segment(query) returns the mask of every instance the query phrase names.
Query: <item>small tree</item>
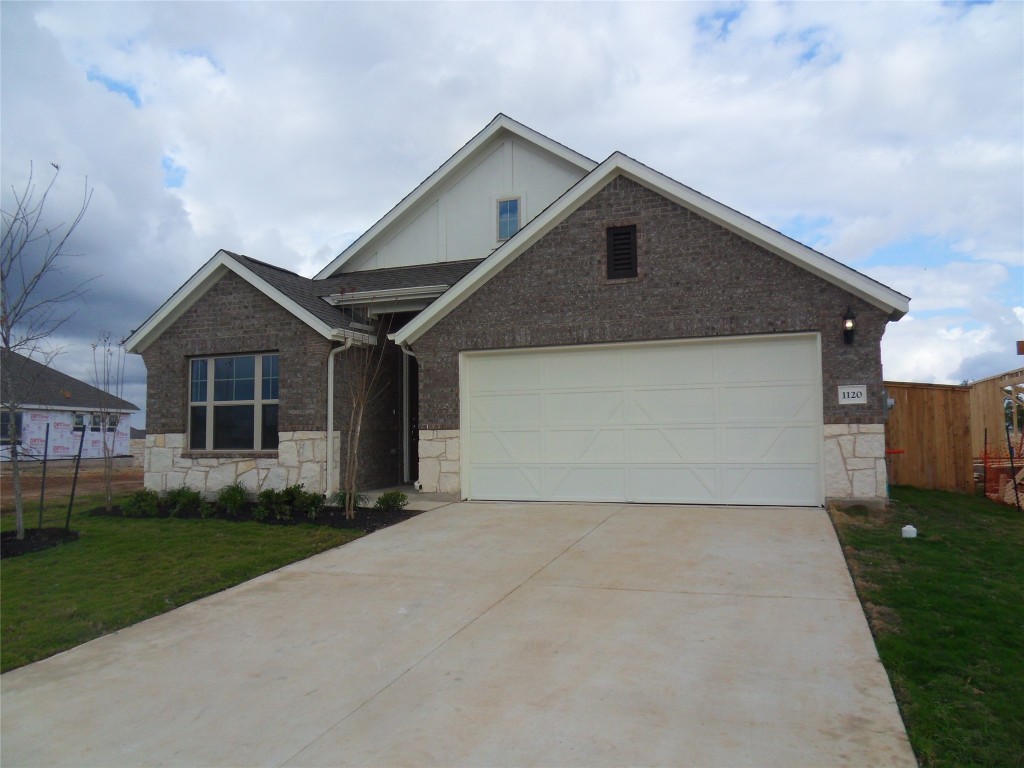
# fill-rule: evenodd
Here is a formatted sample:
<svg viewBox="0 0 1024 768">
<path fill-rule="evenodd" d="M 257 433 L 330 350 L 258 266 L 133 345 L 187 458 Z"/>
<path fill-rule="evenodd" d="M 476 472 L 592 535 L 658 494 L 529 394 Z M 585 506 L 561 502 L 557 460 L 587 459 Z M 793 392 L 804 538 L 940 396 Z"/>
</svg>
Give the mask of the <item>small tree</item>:
<svg viewBox="0 0 1024 768">
<path fill-rule="evenodd" d="M 69 286 L 60 284 L 57 279 L 65 266 L 64 260 L 72 255 L 66 251 L 71 237 L 84 216 L 92 196 L 86 179 L 81 205 L 70 223 L 51 226 L 43 221 L 45 205 L 59 174 L 60 167 L 51 163 L 55 172 L 39 196 L 33 178 L 33 169 L 30 164 L 28 179 L 21 190 L 12 186 L 12 205 L 2 208 L 2 258 L 0 262 L 0 343 L 5 352 L 34 356 L 48 366 L 58 350 L 44 351 L 43 342 L 54 334 L 72 315 L 63 311 L 66 304 L 82 295 L 86 281 Z M 10 460 L 15 501 L 17 539 L 24 539 L 24 509 L 19 462 L 20 431 L 16 420 L 26 393 L 18 391 L 18 380 L 10 364 L 3 371 L 6 398 L 3 407 L 8 415 Z"/>
<path fill-rule="evenodd" d="M 122 340 L 114 344 L 110 331 L 105 331 L 93 344 L 93 368 L 94 386 L 111 397 L 102 401 L 98 411 L 102 440 L 104 493 L 106 510 L 111 512 L 113 505 L 112 482 L 116 435 L 119 413 L 112 408 L 113 398 L 122 398 L 124 381 L 125 352 Z"/>
<path fill-rule="evenodd" d="M 360 449 L 363 432 L 363 422 L 369 408 L 386 390 L 387 380 L 384 376 L 387 336 L 389 331 L 391 315 L 387 315 L 388 320 L 378 326 L 376 344 L 355 346 L 345 352 L 345 369 L 350 408 L 349 423 L 346 439 L 346 464 L 342 484 L 344 496 L 346 518 L 352 520 L 358 491 L 357 484 Z"/>
</svg>

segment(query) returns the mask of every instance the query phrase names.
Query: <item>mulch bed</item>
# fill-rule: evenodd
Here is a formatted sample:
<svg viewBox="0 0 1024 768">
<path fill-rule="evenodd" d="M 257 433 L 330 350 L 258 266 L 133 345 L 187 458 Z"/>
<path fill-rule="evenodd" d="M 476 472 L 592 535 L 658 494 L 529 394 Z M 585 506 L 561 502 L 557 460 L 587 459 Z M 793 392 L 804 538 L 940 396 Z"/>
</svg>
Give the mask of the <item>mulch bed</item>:
<svg viewBox="0 0 1024 768">
<path fill-rule="evenodd" d="M 368 534 L 380 529 L 399 523 L 418 515 L 420 511 L 406 510 L 387 512 L 374 508 L 356 507 L 353 519 L 346 519 L 343 509 L 335 507 L 324 507 L 322 512 L 315 519 L 306 521 L 264 521 L 264 524 L 285 525 L 306 522 L 335 528 L 360 530 Z M 0 534 L 0 558 L 12 557 L 78 540 L 79 532 L 73 531 L 65 532 L 63 528 L 26 528 L 24 540 L 17 540 L 15 531 L 6 531 Z M 96 517 L 124 517 L 121 508 L 116 505 L 109 510 L 102 506 L 86 511 L 86 515 Z M 244 514 L 237 521 L 251 520 L 251 514 Z M 255 506 L 248 505 L 247 513 Z"/>
<path fill-rule="evenodd" d="M 0 533 L 0 559 L 11 557 L 52 547 L 65 543 L 78 540 L 80 534 L 76 531 L 66 531 L 62 528 L 54 528 L 31 528 L 25 530 L 25 538 L 19 541 L 16 537 L 16 531 L 12 530 Z"/>
<path fill-rule="evenodd" d="M 321 513 L 313 520 L 292 520 L 282 521 L 272 520 L 260 521 L 269 525 L 288 525 L 304 522 L 342 529 L 360 530 L 367 534 L 404 521 L 418 515 L 420 511 L 408 509 L 390 512 L 383 511 L 375 508 L 356 507 L 353 519 L 346 519 L 343 509 L 336 507 L 323 507 Z M 115 505 L 110 511 L 101 506 L 84 512 L 87 516 L 102 517 L 124 517 L 120 507 Z M 237 518 L 225 518 L 218 515 L 218 519 L 227 519 L 239 522 L 253 520 L 252 511 L 255 507 L 255 503 L 248 503 L 244 512 Z M 159 517 L 169 517 L 170 513 L 162 512 Z"/>
</svg>

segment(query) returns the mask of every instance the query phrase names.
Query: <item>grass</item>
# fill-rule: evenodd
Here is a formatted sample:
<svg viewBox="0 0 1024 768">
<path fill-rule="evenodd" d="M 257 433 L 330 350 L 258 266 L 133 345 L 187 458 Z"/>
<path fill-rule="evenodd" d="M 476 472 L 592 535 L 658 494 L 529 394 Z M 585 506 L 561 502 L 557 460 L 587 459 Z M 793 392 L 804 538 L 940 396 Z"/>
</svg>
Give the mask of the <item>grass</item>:
<svg viewBox="0 0 1024 768">
<path fill-rule="evenodd" d="M 889 674 L 917 759 L 924 768 L 986 766 L 1012 768 L 1024 767 L 1024 515 L 981 497 L 899 487 L 891 489 L 894 502 L 886 513 L 851 510 L 835 512 L 833 518 L 883 663 Z M 900 529 L 908 523 L 919 529 L 917 539 L 902 539 Z"/>
<path fill-rule="evenodd" d="M 0 561 L 0 669 L 6 671 L 43 658 L 283 566 L 358 538 L 362 532 L 304 525 L 276 526 L 208 519 L 131 519 L 87 516 L 81 513 L 102 503 L 101 497 L 85 497 L 75 504 L 71 527 L 82 535 L 78 541 Z M 43 525 L 63 527 L 66 504 L 48 508 Z M 13 528 L 13 515 L 3 515 L 3 529 Z"/>
</svg>

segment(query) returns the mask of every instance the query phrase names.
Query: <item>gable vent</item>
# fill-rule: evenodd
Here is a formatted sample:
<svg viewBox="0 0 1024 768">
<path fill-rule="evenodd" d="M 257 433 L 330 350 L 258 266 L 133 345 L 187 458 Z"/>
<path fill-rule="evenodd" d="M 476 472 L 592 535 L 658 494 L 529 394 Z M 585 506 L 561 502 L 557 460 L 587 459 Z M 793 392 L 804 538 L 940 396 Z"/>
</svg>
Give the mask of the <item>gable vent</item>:
<svg viewBox="0 0 1024 768">
<path fill-rule="evenodd" d="M 637 248 L 636 225 L 609 227 L 607 231 L 607 279 L 616 279 L 637 277 Z"/>
</svg>

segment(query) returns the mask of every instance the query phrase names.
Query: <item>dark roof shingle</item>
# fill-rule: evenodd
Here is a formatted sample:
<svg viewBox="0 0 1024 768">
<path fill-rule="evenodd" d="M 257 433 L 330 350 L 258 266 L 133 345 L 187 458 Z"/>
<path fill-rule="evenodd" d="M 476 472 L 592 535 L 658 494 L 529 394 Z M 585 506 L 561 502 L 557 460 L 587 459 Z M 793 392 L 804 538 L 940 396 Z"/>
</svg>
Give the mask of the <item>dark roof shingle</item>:
<svg viewBox="0 0 1024 768">
<path fill-rule="evenodd" d="M 316 281 L 318 295 L 325 296 L 338 293 L 445 285 L 450 286 L 456 283 L 483 260 L 471 260 L 373 270 L 359 271 L 337 275 Z"/>
<path fill-rule="evenodd" d="M 9 402 L 8 383 L 8 373 L 12 376 L 15 390 L 16 402 L 21 405 L 37 405 L 55 407 L 69 410 L 80 409 L 104 409 L 124 411 L 135 411 L 140 410 L 131 403 L 34 360 L 6 350 L 0 350 L 0 365 L 5 370 L 0 378 L 0 399 L 4 403 Z"/>
</svg>

